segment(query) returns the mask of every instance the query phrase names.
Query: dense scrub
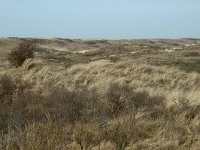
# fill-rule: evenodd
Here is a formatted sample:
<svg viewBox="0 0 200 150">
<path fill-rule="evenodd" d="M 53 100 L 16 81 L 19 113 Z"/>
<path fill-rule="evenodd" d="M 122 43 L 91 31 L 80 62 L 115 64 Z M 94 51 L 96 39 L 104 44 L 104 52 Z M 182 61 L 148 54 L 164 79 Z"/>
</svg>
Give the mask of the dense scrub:
<svg viewBox="0 0 200 150">
<path fill-rule="evenodd" d="M 199 56 L 198 45 L 191 47 L 190 52 L 184 49 L 179 51 L 173 48 L 181 45 L 182 41 L 175 42 L 168 40 L 159 42 L 142 40 L 137 41 L 94 41 L 90 42 L 79 40 L 67 41 L 59 39 L 59 43 L 53 40 L 33 40 L 33 44 L 44 44 L 35 51 L 35 58 L 26 57 L 20 65 L 14 66 L 4 59 L 0 59 L 0 149 L 27 150 L 37 150 L 71 149 L 77 150 L 82 149 L 87 150 L 91 149 L 114 150 L 135 149 L 139 150 L 143 149 L 158 150 L 175 150 L 200 149 L 200 76 L 197 69 L 198 63 L 193 66 L 193 62 L 198 62 Z M 187 68 L 183 69 L 184 63 L 187 64 Z M 71 49 L 71 51 L 63 51 L 66 49 Z M 79 51 L 82 47 L 83 51 Z M 193 67 L 190 67 L 190 62 Z"/>
<path fill-rule="evenodd" d="M 161 96 L 151 96 L 145 91 L 135 91 L 127 85 L 122 85 L 115 83 L 109 85 L 105 95 L 100 95 L 95 89 L 89 90 L 85 87 L 81 87 L 73 90 L 62 88 L 49 87 L 46 94 L 37 93 L 31 89 L 31 85 L 22 81 L 15 81 L 10 77 L 5 75 L 0 78 L 1 96 L 0 117 L 1 137 L 0 144 L 2 149 L 88 149 L 95 148 L 106 149 L 115 148 L 121 150 L 129 147 L 132 149 L 139 149 L 143 148 L 150 149 L 184 149 L 197 147 L 199 142 L 200 124 L 199 120 L 200 112 L 199 106 L 192 106 L 185 100 L 180 99 L 180 101 L 172 106 L 167 107 L 165 98 Z"/>
</svg>

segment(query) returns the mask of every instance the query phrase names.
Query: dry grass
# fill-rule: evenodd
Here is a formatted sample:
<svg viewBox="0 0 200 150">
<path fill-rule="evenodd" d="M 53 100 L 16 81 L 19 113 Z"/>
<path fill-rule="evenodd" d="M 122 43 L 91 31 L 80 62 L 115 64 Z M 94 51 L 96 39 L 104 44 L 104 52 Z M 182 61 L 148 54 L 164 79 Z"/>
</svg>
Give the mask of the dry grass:
<svg viewBox="0 0 200 150">
<path fill-rule="evenodd" d="M 179 40 L 175 41 L 167 40 L 149 41 L 151 40 L 113 41 L 105 40 L 101 41 L 52 39 L 46 40 L 28 39 L 37 44 L 36 58 L 27 59 L 21 67 L 16 68 L 9 64 L 5 58 L 1 58 L 0 69 L 0 149 L 49 149 L 94 149 L 116 149 L 120 150 L 127 149 L 154 149 L 158 150 L 169 149 L 199 149 L 200 133 L 200 75 L 197 67 L 199 59 L 199 41 L 193 41 L 198 45 L 192 45 L 191 40 Z M 14 46 L 18 43 L 16 38 L 5 41 L 5 39 L 0 41 L 0 47 L 9 48 L 8 43 L 15 41 Z M 167 52 L 163 50 L 167 49 L 173 49 L 173 52 Z M 76 54 L 74 51 L 84 51 Z M 191 46 L 186 46 L 189 42 Z M 86 52 L 84 50 L 91 50 Z"/>
</svg>

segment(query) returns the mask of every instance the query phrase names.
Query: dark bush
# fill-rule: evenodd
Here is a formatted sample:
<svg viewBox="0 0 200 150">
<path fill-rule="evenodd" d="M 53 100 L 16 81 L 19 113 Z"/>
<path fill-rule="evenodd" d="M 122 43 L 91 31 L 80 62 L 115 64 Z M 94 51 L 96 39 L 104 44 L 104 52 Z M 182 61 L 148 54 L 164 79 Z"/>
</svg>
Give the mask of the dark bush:
<svg viewBox="0 0 200 150">
<path fill-rule="evenodd" d="M 29 58 L 33 58 L 34 56 L 33 52 L 35 48 L 35 44 L 34 46 L 33 43 L 26 41 L 27 42 L 23 42 L 18 45 L 18 46 L 11 50 L 11 51 L 8 56 L 8 61 L 9 59 L 10 63 L 17 67 L 21 66 L 24 62 L 25 60 Z"/>
<path fill-rule="evenodd" d="M 81 90 L 76 90 L 70 91 L 66 89 L 62 88 L 56 88 L 52 87 L 50 90 L 48 103 L 45 104 L 45 107 L 50 114 L 55 117 L 58 118 L 62 119 L 62 121 L 74 122 L 75 121 L 81 119 L 81 118 L 83 115 L 84 110 L 85 106 L 86 98 L 84 94 Z"/>
<path fill-rule="evenodd" d="M 128 97 L 126 97 L 128 93 L 126 92 L 128 91 L 126 86 L 121 86 L 115 83 L 114 83 L 110 85 L 107 91 L 105 96 L 106 102 L 107 105 L 104 106 L 107 106 L 107 112 L 109 116 L 115 117 L 119 116 L 122 112 L 125 112 L 126 106 L 126 98 Z"/>
<path fill-rule="evenodd" d="M 15 83 L 14 83 L 10 77 L 6 75 L 2 75 L 4 76 L 0 76 L 0 99 L 1 103 L 4 101 L 6 101 L 6 99 L 10 99 L 13 95 L 15 91 L 16 87 Z"/>
<path fill-rule="evenodd" d="M 164 109 L 165 107 L 165 101 L 164 97 L 160 96 L 150 96 L 148 92 L 146 91 L 134 91 L 131 87 L 127 86 L 123 86 L 113 83 L 115 84 L 111 84 L 107 91 L 106 96 L 106 100 L 108 115 L 113 116 L 111 117 L 116 117 L 123 114 L 130 114 L 135 115 L 139 112 L 143 111 L 153 112 L 153 110 L 157 110 Z"/>
</svg>

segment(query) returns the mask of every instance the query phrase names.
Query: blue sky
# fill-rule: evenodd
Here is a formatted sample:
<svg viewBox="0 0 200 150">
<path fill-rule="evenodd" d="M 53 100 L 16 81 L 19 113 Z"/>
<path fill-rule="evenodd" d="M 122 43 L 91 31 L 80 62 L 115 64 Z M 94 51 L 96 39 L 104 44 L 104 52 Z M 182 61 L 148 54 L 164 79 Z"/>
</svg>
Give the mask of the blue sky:
<svg viewBox="0 0 200 150">
<path fill-rule="evenodd" d="M 189 37 L 200 38 L 200 0 L 0 0 L 0 37 L 53 37 L 76 38 L 107 38 L 122 39 L 126 38 L 130 39 L 139 38 L 176 38 Z"/>
</svg>

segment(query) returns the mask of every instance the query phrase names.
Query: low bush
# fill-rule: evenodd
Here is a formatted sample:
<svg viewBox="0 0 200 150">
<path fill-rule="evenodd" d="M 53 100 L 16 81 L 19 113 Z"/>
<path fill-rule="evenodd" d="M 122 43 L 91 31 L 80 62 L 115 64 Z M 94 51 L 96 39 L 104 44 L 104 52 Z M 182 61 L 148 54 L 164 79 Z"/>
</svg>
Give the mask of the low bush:
<svg viewBox="0 0 200 150">
<path fill-rule="evenodd" d="M 10 63 L 17 67 L 21 66 L 24 62 L 25 60 L 29 58 L 33 58 L 34 56 L 33 52 L 35 48 L 35 45 L 34 47 L 33 43 L 26 41 L 21 43 L 18 46 L 11 50 L 11 51 L 8 56 L 8 59 Z"/>
<path fill-rule="evenodd" d="M 86 124 L 79 122 L 78 121 L 74 127 L 73 131 L 75 140 L 76 143 L 80 145 L 80 148 L 86 150 L 86 149 L 90 149 L 96 146 L 100 146 L 100 145 L 104 138 L 103 137 L 102 131 L 99 127 L 98 124 L 92 123 L 94 124 Z"/>
<path fill-rule="evenodd" d="M 112 116 L 113 117 L 117 117 L 124 114 L 128 114 L 133 116 L 133 117 L 137 115 L 137 113 L 142 112 L 157 112 L 153 110 L 158 110 L 158 111 L 165 108 L 166 106 L 164 97 L 160 96 L 151 96 L 145 91 L 138 92 L 134 91 L 131 87 L 127 86 L 123 86 L 114 83 L 110 85 L 105 96 L 108 115 Z"/>
<path fill-rule="evenodd" d="M 27 124 L 24 129 L 17 127 L 17 130 L 14 132 L 8 132 L 8 134 L 1 137 L 3 141 L 0 140 L 0 149 L 4 149 L 19 150 L 23 149 L 28 150 L 34 149 L 37 150 L 45 150 L 64 149 L 68 149 L 68 143 L 69 145 L 72 141 L 72 137 L 71 126 L 62 126 L 54 121 L 48 118 L 46 123 L 40 123 L 32 122 Z"/>
<path fill-rule="evenodd" d="M 12 79 L 10 79 L 12 78 L 6 75 L 2 75 L 1 77 L 0 75 L 0 98 L 1 104 L 6 101 L 8 101 L 12 99 L 12 95 L 13 96 L 16 89 L 16 85 Z"/>
</svg>

